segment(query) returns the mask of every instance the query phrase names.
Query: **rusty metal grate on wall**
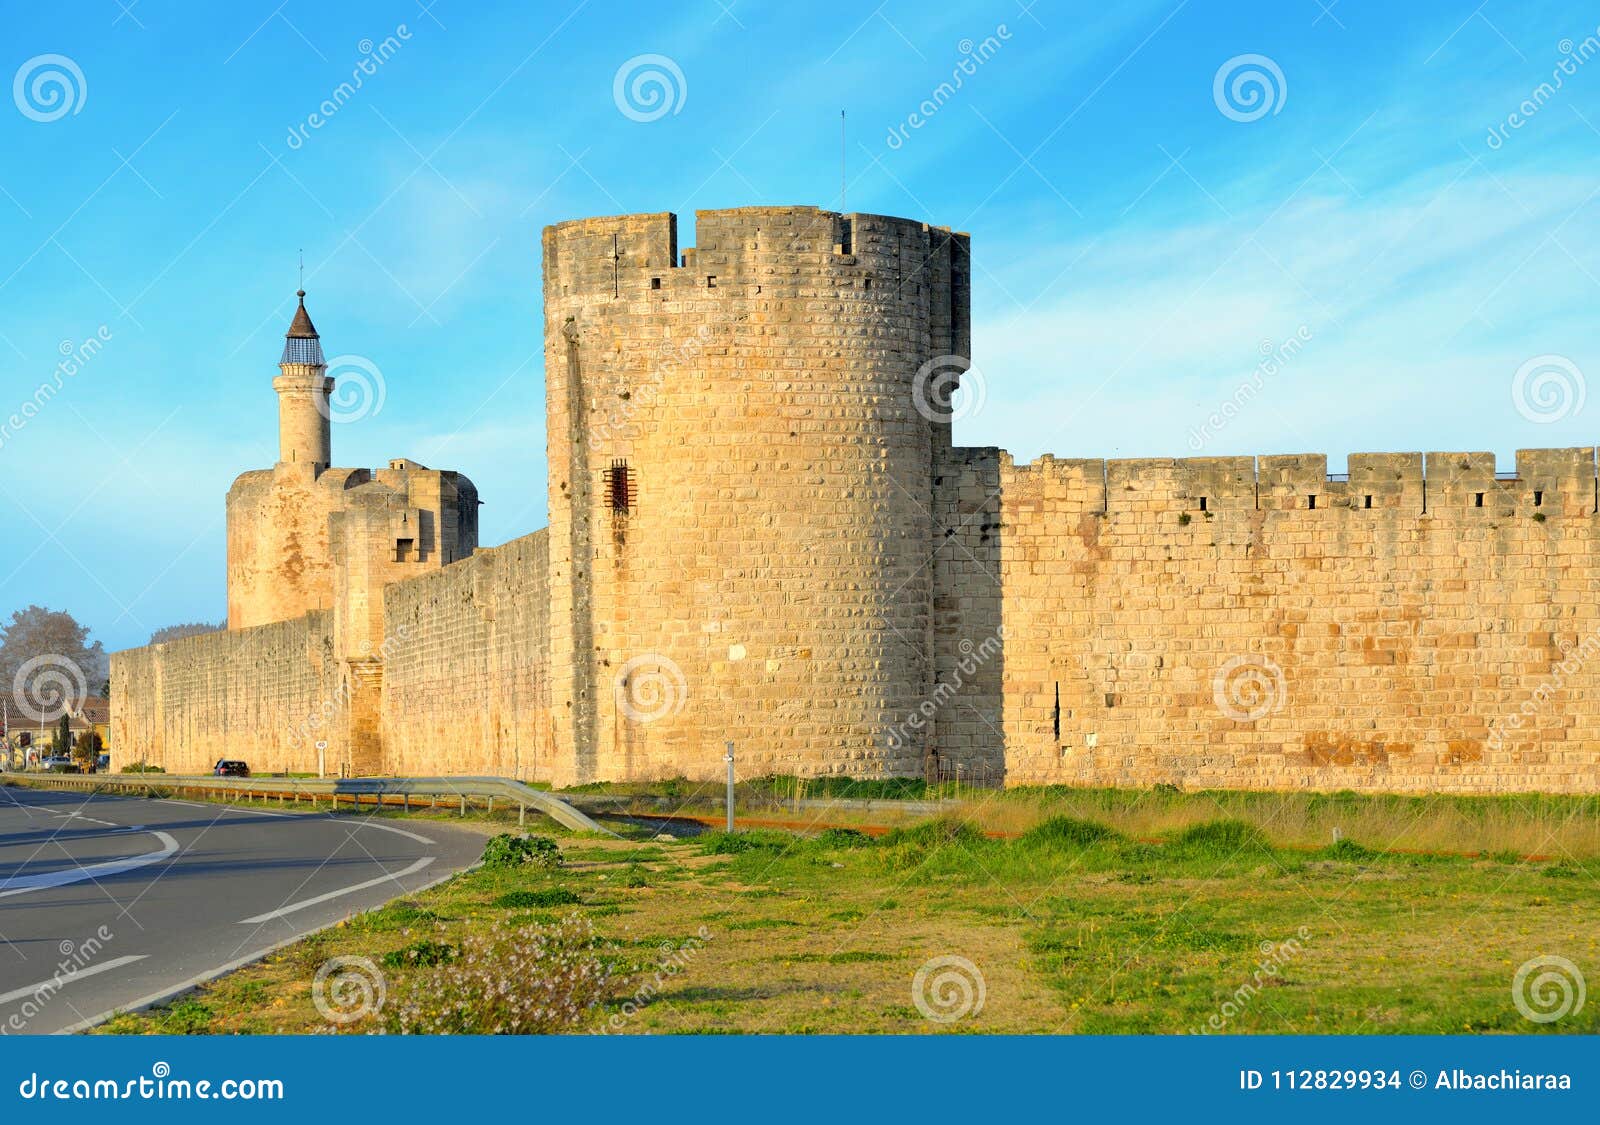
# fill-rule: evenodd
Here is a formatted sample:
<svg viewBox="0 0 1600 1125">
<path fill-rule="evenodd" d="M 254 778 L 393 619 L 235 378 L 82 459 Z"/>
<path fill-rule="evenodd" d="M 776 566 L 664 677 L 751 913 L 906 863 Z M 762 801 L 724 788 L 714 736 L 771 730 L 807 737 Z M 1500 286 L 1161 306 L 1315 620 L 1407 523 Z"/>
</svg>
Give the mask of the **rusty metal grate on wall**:
<svg viewBox="0 0 1600 1125">
<path fill-rule="evenodd" d="M 629 514 L 634 506 L 636 498 L 634 479 L 626 461 L 622 459 L 614 459 L 610 467 L 602 472 L 606 506 L 614 512 L 622 514 Z"/>
</svg>

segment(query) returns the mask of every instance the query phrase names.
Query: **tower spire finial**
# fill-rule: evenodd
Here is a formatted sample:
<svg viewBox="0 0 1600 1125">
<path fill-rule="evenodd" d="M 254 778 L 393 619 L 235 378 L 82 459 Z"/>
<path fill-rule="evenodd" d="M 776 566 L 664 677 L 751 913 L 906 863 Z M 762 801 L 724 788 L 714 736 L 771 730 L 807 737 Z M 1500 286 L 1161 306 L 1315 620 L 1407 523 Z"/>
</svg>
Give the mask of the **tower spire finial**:
<svg viewBox="0 0 1600 1125">
<path fill-rule="evenodd" d="M 298 294 L 302 299 L 304 295 L 304 273 L 303 248 L 299 250 L 299 273 Z"/>
<path fill-rule="evenodd" d="M 279 363 L 291 363 L 323 365 L 324 361 L 318 334 L 305 307 L 305 292 L 303 288 L 297 291 L 298 304 L 286 336 L 285 348 Z"/>
</svg>

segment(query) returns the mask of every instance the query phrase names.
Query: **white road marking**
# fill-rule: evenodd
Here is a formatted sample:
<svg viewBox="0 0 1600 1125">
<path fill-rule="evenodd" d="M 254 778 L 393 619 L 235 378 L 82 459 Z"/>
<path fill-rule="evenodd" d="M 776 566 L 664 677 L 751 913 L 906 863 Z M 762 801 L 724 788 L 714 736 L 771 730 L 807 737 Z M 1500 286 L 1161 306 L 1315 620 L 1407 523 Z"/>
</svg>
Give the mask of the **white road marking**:
<svg viewBox="0 0 1600 1125">
<path fill-rule="evenodd" d="M 112 822 L 101 820 L 97 818 L 88 816 L 79 812 L 70 812 L 66 813 L 58 813 L 52 814 L 69 819 L 81 819 L 87 822 L 104 826 L 113 827 L 120 827 Z"/>
<path fill-rule="evenodd" d="M 8 992 L 0 995 L 0 1006 L 18 999 L 35 995 L 42 990 L 48 990 L 52 994 L 56 991 L 79 980 L 124 966 L 145 959 L 147 955 L 130 955 L 117 958 L 55 977 L 45 981 Z"/>
<path fill-rule="evenodd" d="M 428 845 L 433 845 L 436 841 L 422 835 L 389 825 L 370 820 L 362 820 L 358 826 L 388 831 Z M 349 822 L 340 820 L 335 823 L 345 824 Z"/>
<path fill-rule="evenodd" d="M 436 857 L 423 857 L 404 869 L 295 903 L 270 912 L 241 920 L 239 924 L 257 924 L 276 919 L 321 903 L 394 880 L 421 870 L 434 862 Z"/>
<path fill-rule="evenodd" d="M 37 875 L 6 878 L 0 885 L 0 899 L 35 890 L 58 887 L 86 880 L 108 877 L 156 863 L 176 853 L 179 847 L 178 842 L 166 832 L 155 831 L 151 833 L 162 843 L 161 850 L 131 857 Z"/>
</svg>

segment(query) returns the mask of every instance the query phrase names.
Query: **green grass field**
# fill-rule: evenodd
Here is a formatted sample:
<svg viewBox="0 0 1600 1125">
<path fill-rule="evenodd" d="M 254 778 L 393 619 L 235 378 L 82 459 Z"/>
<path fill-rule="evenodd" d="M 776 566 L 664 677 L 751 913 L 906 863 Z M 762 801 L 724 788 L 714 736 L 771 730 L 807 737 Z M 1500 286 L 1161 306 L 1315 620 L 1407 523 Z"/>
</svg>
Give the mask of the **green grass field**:
<svg viewBox="0 0 1600 1125">
<path fill-rule="evenodd" d="M 1561 957 L 1592 978 L 1600 971 L 1600 817 L 1592 799 L 1440 799 L 1071 791 L 994 795 L 874 840 L 849 830 L 804 834 L 759 830 L 670 842 L 561 837 L 561 868 L 481 869 L 312 937 L 163 1011 L 121 1017 L 105 1029 L 116 1032 L 306 1032 L 327 1027 L 310 998 L 316 969 L 336 955 L 372 958 L 393 997 L 430 968 L 428 950 L 576 914 L 592 921 L 615 968 L 633 975 L 577 1028 L 631 1032 L 1420 1033 L 1600 1031 L 1600 1003 L 1588 1003 L 1549 1023 L 1528 1018 L 1512 993 L 1518 969 L 1536 958 Z M 1560 980 L 1537 968 L 1524 980 L 1523 1007 L 1539 1018 L 1563 1007 Z"/>
</svg>

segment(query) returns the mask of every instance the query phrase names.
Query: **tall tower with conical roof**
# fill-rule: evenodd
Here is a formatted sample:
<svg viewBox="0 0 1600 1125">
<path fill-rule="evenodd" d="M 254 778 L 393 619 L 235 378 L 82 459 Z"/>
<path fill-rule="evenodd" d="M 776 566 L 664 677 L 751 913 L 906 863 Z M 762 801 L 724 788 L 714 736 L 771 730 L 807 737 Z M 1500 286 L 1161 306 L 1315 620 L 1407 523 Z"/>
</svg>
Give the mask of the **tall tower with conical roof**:
<svg viewBox="0 0 1600 1125">
<path fill-rule="evenodd" d="M 317 475 L 331 464 L 331 435 L 329 401 L 334 380 L 328 377 L 319 336 L 305 308 L 305 290 L 297 292 L 299 304 L 287 333 L 280 361 L 280 375 L 272 382 L 279 399 L 280 464 L 310 465 L 312 474 Z"/>
</svg>

